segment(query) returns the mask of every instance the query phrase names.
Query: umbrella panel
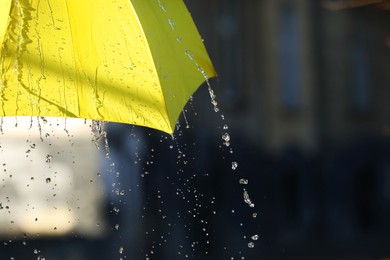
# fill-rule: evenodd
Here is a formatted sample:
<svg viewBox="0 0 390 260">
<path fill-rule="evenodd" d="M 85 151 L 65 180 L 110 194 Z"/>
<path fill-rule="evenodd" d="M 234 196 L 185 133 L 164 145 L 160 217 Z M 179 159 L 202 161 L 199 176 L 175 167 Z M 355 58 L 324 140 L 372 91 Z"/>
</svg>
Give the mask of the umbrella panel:
<svg viewBox="0 0 390 260">
<path fill-rule="evenodd" d="M 171 133 L 184 105 L 190 96 L 207 77 L 215 76 L 214 70 L 200 37 L 182 0 L 162 1 L 120 0 L 116 1 L 102 0 L 91 0 L 79 1 L 73 0 L 51 1 L 26 0 L 22 1 L 1 1 L 0 36 L 3 40 L 0 56 L 0 97 L 0 116 L 43 116 L 76 117 L 127 123 L 145 126 Z"/>
</svg>

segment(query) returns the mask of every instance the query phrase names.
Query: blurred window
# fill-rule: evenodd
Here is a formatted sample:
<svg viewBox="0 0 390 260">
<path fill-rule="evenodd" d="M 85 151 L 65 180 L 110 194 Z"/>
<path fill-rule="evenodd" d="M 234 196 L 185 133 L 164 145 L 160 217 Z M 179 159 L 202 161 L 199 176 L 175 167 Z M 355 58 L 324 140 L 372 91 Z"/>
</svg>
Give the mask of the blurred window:
<svg viewBox="0 0 390 260">
<path fill-rule="evenodd" d="M 237 109 L 242 101 L 242 86 L 238 83 L 241 81 L 240 77 L 241 73 L 240 58 L 240 47 L 242 39 L 240 37 L 240 10 L 241 6 L 239 1 L 223 0 L 217 23 L 217 28 L 220 38 L 220 43 L 219 47 L 222 55 L 218 61 L 218 70 L 222 77 L 220 78 L 223 89 L 222 95 L 223 95 L 222 101 L 228 109 Z"/>
<path fill-rule="evenodd" d="M 353 45 L 351 59 L 351 66 L 352 70 L 350 82 L 351 86 L 351 100 L 352 110 L 358 112 L 367 112 L 370 108 L 370 86 L 371 78 L 369 54 L 368 42 L 369 36 L 368 28 L 364 25 L 359 24 L 357 28 L 356 36 L 353 40 Z"/>
<path fill-rule="evenodd" d="M 294 6 L 290 5 L 282 6 L 280 20 L 281 26 L 280 31 L 281 65 L 281 100 L 283 108 L 289 111 L 295 111 L 300 109 L 302 98 L 302 87 L 301 70 L 299 62 L 300 57 L 299 42 L 300 37 L 299 33 L 299 18 Z"/>
</svg>

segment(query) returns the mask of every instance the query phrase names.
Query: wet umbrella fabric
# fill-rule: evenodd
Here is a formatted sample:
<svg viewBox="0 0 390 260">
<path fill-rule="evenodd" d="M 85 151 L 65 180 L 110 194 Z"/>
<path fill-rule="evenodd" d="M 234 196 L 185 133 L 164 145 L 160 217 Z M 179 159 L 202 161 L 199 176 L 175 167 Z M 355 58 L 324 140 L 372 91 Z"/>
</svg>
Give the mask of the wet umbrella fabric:
<svg viewBox="0 0 390 260">
<path fill-rule="evenodd" d="M 84 118 L 134 124 L 158 129 L 171 134 L 184 106 L 191 95 L 207 78 L 215 76 L 214 69 L 191 17 L 182 0 L 59 0 L 55 1 L 25 0 L 0 0 L 0 41 L 2 41 L 0 52 L 0 116 L 47 116 Z"/>
</svg>

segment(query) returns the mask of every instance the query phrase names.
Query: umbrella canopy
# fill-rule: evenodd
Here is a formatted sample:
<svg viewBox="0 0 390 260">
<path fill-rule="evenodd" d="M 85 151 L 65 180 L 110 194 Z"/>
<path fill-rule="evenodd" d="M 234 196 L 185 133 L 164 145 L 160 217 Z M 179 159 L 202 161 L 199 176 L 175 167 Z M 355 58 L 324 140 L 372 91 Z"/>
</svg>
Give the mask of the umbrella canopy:
<svg viewBox="0 0 390 260">
<path fill-rule="evenodd" d="M 51 1 L 29 0 L 1 0 L 0 5 L 0 41 L 2 42 L 0 52 L 0 116 L 47 116 L 84 118 L 134 124 L 158 129 L 168 133 L 172 133 L 177 120 L 188 99 L 199 86 L 209 77 L 215 76 L 214 69 L 191 17 L 182 0 L 61 0 Z"/>
</svg>

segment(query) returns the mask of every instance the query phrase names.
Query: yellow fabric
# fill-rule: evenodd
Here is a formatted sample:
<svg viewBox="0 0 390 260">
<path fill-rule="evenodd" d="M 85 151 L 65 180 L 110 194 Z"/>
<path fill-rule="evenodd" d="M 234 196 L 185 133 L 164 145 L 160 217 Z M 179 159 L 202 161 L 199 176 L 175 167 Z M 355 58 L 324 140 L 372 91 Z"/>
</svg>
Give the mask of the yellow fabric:
<svg viewBox="0 0 390 260">
<path fill-rule="evenodd" d="M 7 0 L 0 0 L 0 42 L 4 41 L 3 40 L 4 35 L 6 31 L 7 25 L 8 16 L 11 3 L 11 1 Z M 0 50 L 1 52 L 1 47 Z"/>
<path fill-rule="evenodd" d="M 51 1 L 29 0 L 0 0 L 0 40 L 3 40 L 0 53 L 0 116 L 43 116 L 76 117 L 141 125 L 172 133 L 177 120 L 188 98 L 206 78 L 215 76 L 215 72 L 195 26 L 182 0 L 61 0 Z"/>
</svg>

